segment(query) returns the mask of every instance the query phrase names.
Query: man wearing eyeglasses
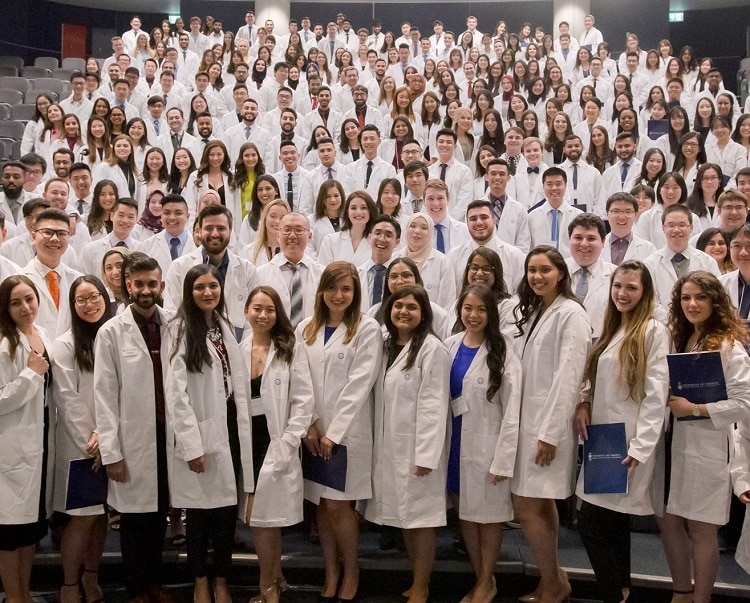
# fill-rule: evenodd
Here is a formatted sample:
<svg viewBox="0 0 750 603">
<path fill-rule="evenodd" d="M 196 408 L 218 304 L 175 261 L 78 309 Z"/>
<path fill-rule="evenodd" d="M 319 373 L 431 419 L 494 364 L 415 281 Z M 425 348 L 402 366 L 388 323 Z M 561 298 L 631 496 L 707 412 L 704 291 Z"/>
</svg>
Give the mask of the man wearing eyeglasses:
<svg viewBox="0 0 750 603">
<path fill-rule="evenodd" d="M 57 208 L 48 208 L 39 213 L 34 223 L 32 234 L 36 255 L 23 269 L 22 273 L 27 276 L 34 282 L 40 297 L 37 324 L 44 328 L 50 338 L 56 338 L 70 328 L 71 316 L 68 299 L 68 293 L 71 283 L 82 274 L 63 264 L 61 258 L 68 248 L 71 234 L 69 217 L 65 211 Z"/>
<path fill-rule="evenodd" d="M 626 260 L 637 260 L 642 261 L 657 249 L 650 241 L 636 235 L 633 231 L 638 207 L 638 203 L 635 197 L 629 193 L 621 192 L 611 195 L 608 199 L 606 205 L 607 220 L 609 221 L 611 231 L 605 238 L 602 256 L 605 261 L 618 266 Z"/>
<path fill-rule="evenodd" d="M 315 295 L 324 267 L 306 254 L 306 249 L 312 238 L 309 222 L 305 216 L 296 212 L 290 212 L 282 217 L 279 227 L 279 238 L 280 251 L 266 264 L 259 267 L 257 275 L 258 284 L 273 287 L 278 293 L 294 327 L 305 318 L 312 316 L 315 299 Z"/>
</svg>

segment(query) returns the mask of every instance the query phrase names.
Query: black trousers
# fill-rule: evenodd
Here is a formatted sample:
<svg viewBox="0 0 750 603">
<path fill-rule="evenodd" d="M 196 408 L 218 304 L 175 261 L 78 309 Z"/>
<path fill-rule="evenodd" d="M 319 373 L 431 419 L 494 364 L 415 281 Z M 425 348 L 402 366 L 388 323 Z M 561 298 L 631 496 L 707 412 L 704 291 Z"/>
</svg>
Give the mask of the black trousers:
<svg viewBox="0 0 750 603">
<path fill-rule="evenodd" d="M 578 529 L 589 558 L 605 603 L 619 603 L 623 598 L 622 590 L 630 587 L 630 538 L 629 515 L 599 507 L 583 501 L 578 516 Z"/>
<path fill-rule="evenodd" d="M 186 543 L 188 562 L 194 578 L 200 578 L 208 576 L 208 555 L 209 541 L 213 542 L 213 573 L 215 577 L 227 578 L 231 567 L 232 553 L 237 515 L 237 505 L 212 509 L 186 509 Z"/>
<path fill-rule="evenodd" d="M 158 511 L 148 513 L 121 513 L 120 539 L 122 559 L 128 598 L 130 599 L 148 594 L 149 587 L 161 586 L 162 556 L 166 527 L 166 519 L 169 508 L 169 498 L 166 455 L 166 439 L 164 425 L 157 425 L 157 468 L 158 490 Z"/>
</svg>

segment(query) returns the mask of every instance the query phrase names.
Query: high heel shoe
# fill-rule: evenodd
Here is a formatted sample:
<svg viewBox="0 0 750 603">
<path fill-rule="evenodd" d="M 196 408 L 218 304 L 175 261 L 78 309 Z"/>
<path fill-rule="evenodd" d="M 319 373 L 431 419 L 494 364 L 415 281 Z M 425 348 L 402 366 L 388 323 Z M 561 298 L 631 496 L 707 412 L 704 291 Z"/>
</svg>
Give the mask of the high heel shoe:
<svg viewBox="0 0 750 603">
<path fill-rule="evenodd" d="M 273 583 L 269 588 L 255 596 L 250 599 L 250 603 L 278 603 L 279 600 L 280 588 L 278 583 L 275 579 Z"/>
</svg>

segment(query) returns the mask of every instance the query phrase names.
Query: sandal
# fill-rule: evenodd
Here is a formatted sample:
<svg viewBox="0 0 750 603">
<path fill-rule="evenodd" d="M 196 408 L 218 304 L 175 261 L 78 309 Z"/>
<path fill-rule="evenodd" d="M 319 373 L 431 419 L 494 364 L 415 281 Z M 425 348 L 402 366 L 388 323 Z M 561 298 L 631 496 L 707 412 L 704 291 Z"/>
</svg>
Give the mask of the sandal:
<svg viewBox="0 0 750 603">
<path fill-rule="evenodd" d="M 121 516 L 119 512 L 113 509 L 111 509 L 109 513 L 108 522 L 109 527 L 111 530 L 119 532 L 121 525 Z"/>
</svg>

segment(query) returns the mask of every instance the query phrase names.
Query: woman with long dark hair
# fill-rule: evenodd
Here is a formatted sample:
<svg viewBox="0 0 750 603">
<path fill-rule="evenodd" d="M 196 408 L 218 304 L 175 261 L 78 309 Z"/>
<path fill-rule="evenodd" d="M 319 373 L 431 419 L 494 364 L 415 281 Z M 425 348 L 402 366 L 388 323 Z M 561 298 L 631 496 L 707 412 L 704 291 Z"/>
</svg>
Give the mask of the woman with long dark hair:
<svg viewBox="0 0 750 603">
<path fill-rule="evenodd" d="M 572 291 L 570 273 L 562 255 L 554 247 L 538 246 L 529 253 L 525 262 L 525 276 L 518 288 L 519 302 L 515 310 L 517 331 L 516 347 L 523 365 L 524 383 L 516 465 L 511 482 L 515 512 L 532 550 L 540 573 L 540 583 L 533 595 L 539 600 L 563 601 L 570 596 L 571 586 L 558 561 L 558 540 L 559 521 L 555 500 L 571 496 L 576 461 L 577 439 L 574 435 L 572 421 L 591 340 L 591 325 L 585 310 Z"/>
<path fill-rule="evenodd" d="M 729 472 L 735 422 L 746 420 L 750 411 L 750 365 L 744 345 L 747 340 L 746 328 L 734 308 L 724 287 L 714 275 L 703 271 L 694 271 L 678 280 L 672 292 L 668 326 L 671 332 L 675 350 L 679 353 L 709 351 L 720 352 L 728 399 L 709 404 L 695 404 L 683 397 L 671 395 L 668 402 L 671 414 L 667 440 L 664 513 L 660 524 L 662 541 L 670 569 L 675 603 L 687 602 L 706 603 L 710 602 L 719 564 L 718 528 L 728 522 L 732 487 Z M 687 417 L 707 419 L 684 421 L 678 420 Z"/>
<path fill-rule="evenodd" d="M 227 580 L 231 565 L 238 500 L 237 484 L 242 484 L 245 493 L 253 492 L 252 437 L 247 396 L 247 373 L 232 325 L 226 315 L 223 280 L 217 269 L 207 264 L 200 264 L 189 269 L 184 278 L 182 302 L 177 314 L 169 323 L 170 361 L 165 381 L 165 393 L 170 502 L 176 508 L 185 508 L 187 515 L 187 548 L 188 562 L 195 582 L 194 599 L 197 603 L 211 603 L 213 593 L 217 601 L 230 601 Z M 209 539 L 213 545 L 213 573 L 215 580 L 212 590 L 208 577 L 208 553 Z"/>
<path fill-rule="evenodd" d="M 513 475 L 520 414 L 522 375 L 521 363 L 501 332 L 496 297 L 489 287 L 480 284 L 466 287 L 459 297 L 456 307 L 456 333 L 445 342 L 452 360 L 450 375 L 451 421 L 451 435 L 448 463 L 447 491 L 459 516 L 463 539 L 477 582 L 467 596 L 472 601 L 491 601 L 497 591 L 494 574 L 502 542 L 503 522 L 513 518 L 509 478 Z"/>
<path fill-rule="evenodd" d="M 375 385 L 375 416 L 372 476 L 372 498 L 368 501 L 365 517 L 377 524 L 401 528 L 412 571 L 412 584 L 403 595 L 409 603 L 426 603 L 429 595 L 429 582 L 435 557 L 436 541 L 435 528 L 446 524 L 445 485 L 446 476 L 445 445 L 449 396 L 449 357 L 444 345 L 433 332 L 431 306 L 426 291 L 420 286 L 409 285 L 398 288 L 384 303 L 384 323 L 388 334 L 383 349 L 383 358 Z"/>
<path fill-rule="evenodd" d="M 251 527 L 260 570 L 259 584 L 262 601 L 268 603 L 278 601 L 279 590 L 285 585 L 281 569 L 282 528 L 300 523 L 303 518 L 303 480 L 299 448 L 312 419 L 313 401 L 310 373 L 301 344 L 297 343 L 294 331 L 277 292 L 272 287 L 260 286 L 250 291 L 245 306 L 245 314 L 253 334 L 244 340 L 240 346 L 250 378 L 250 404 L 253 440 L 252 447 L 255 494 L 249 496 L 246 515 L 248 523 Z"/>
<path fill-rule="evenodd" d="M 103 594 L 98 582 L 98 573 L 107 532 L 107 522 L 104 505 L 69 510 L 67 506 L 69 463 L 80 458 L 94 458 L 94 471 L 103 472 L 98 446 L 94 404 L 94 341 L 99 328 L 113 316 L 104 284 L 95 276 L 88 275 L 76 278 L 69 288 L 69 305 L 71 313 L 71 328 L 52 343 L 51 351 L 53 380 L 51 393 L 57 412 L 57 422 L 55 432 L 55 484 L 53 502 L 54 511 L 65 514 L 68 521 L 63 529 L 61 543 L 61 560 L 64 582 L 61 592 L 61 601 L 80 601 L 79 579 L 87 600 L 101 599 Z"/>
<path fill-rule="evenodd" d="M 0 284 L 0 406 L 5 410 L 0 417 L 0 447 L 4 466 L 15 469 L 0 472 L 0 575 L 7 600 L 21 603 L 31 600 L 30 587 L 31 573 L 36 545 L 48 533 L 46 501 L 48 489 L 52 487 L 51 467 L 48 467 L 51 439 L 49 435 L 50 421 L 46 395 L 52 378 L 48 354 L 49 344 L 44 333 L 34 325 L 39 309 L 39 294 L 34 284 L 26 275 L 11 275 Z M 74 591 L 78 596 L 77 580 L 69 585 Z"/>
</svg>

